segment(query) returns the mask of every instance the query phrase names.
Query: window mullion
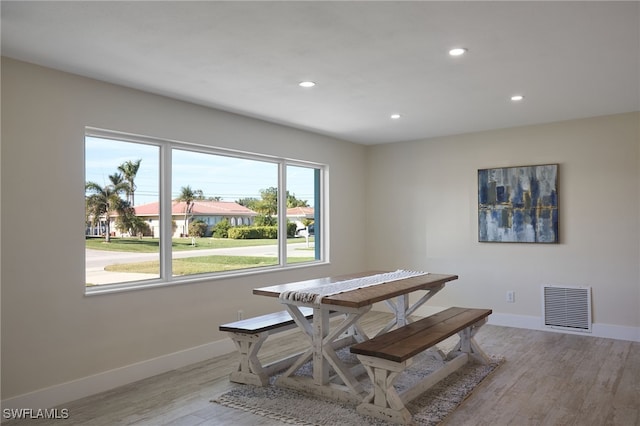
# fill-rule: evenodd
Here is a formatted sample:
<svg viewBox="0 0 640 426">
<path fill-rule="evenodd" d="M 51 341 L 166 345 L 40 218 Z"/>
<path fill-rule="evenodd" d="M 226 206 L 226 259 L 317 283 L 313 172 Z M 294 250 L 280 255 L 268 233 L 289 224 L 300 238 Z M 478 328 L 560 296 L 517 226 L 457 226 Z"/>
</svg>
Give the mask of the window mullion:
<svg viewBox="0 0 640 426">
<path fill-rule="evenodd" d="M 314 169 L 314 225 L 315 233 L 314 235 L 315 259 L 322 259 L 322 254 L 321 250 L 322 244 L 323 226 L 322 219 L 325 217 L 321 213 L 323 207 L 322 190 L 322 178 L 323 176 L 320 169 Z"/>
<path fill-rule="evenodd" d="M 279 163 L 278 176 L 278 237 L 279 259 L 279 265 L 285 265 L 287 261 L 287 206 L 286 165 L 283 161 Z"/>
<path fill-rule="evenodd" d="M 172 235 L 173 231 L 172 222 L 172 211 L 171 182 L 172 178 L 171 171 L 172 157 L 171 159 L 172 148 L 168 145 L 162 145 L 160 152 L 160 224 L 161 228 L 160 239 L 160 268 L 161 276 L 164 280 L 171 281 L 172 275 Z"/>
</svg>

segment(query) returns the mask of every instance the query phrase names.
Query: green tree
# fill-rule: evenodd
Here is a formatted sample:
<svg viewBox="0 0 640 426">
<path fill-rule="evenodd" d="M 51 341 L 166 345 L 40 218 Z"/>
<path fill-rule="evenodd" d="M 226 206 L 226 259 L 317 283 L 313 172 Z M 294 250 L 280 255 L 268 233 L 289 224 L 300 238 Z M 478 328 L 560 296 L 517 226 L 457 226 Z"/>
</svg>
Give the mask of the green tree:
<svg viewBox="0 0 640 426">
<path fill-rule="evenodd" d="M 178 202 L 185 202 L 184 217 L 184 225 L 183 229 L 185 236 L 188 232 L 188 219 L 192 212 L 194 204 L 194 200 L 197 199 L 198 193 L 203 192 L 200 190 L 195 191 L 188 185 L 185 187 L 181 187 L 181 191 L 180 195 L 177 199 Z"/>
<path fill-rule="evenodd" d="M 309 207 L 308 202 L 309 201 L 304 200 L 300 200 L 295 197 L 295 194 L 290 194 L 287 190 L 287 206 L 288 208 L 301 207 Z"/>
<path fill-rule="evenodd" d="M 118 170 L 122 173 L 124 180 L 126 180 L 129 185 L 129 188 L 127 192 L 127 199 L 130 203 L 131 206 L 135 206 L 134 193 L 137 188 L 134 182 L 140 166 L 142 159 L 137 159 L 139 160 L 133 161 L 129 160 L 125 162 L 118 166 Z"/>
<path fill-rule="evenodd" d="M 195 196 L 195 200 L 210 201 L 222 201 L 222 197 L 220 196 L 206 196 L 203 191 L 203 190 L 199 189 L 193 191 Z"/>
<path fill-rule="evenodd" d="M 203 190 L 199 189 L 193 191 L 195 200 L 206 200 Z"/>
<path fill-rule="evenodd" d="M 131 236 L 136 235 L 151 235 L 151 229 L 149 225 L 146 221 L 135 214 L 135 209 L 128 200 L 121 200 L 121 206 L 118 210 L 118 216 L 116 219 L 116 227 L 121 232 L 128 232 Z"/>
<path fill-rule="evenodd" d="M 260 190 L 261 199 L 254 203 L 254 207 L 253 210 L 266 216 L 277 215 L 278 208 L 277 196 L 278 198 L 278 189 L 275 187 L 270 187 L 265 189 Z"/>
<path fill-rule="evenodd" d="M 245 206 L 264 215 L 277 215 L 278 199 L 278 190 L 275 186 L 260 190 L 261 200 L 251 199 L 245 199 L 241 201 L 247 200 Z M 290 194 L 287 190 L 286 197 L 286 202 L 287 208 L 300 207 L 308 207 L 308 202 L 305 200 L 296 199 L 295 194 Z"/>
<path fill-rule="evenodd" d="M 121 192 L 126 194 L 129 184 L 118 178 L 119 174 L 109 176 L 112 183 L 104 186 L 102 186 L 94 182 L 86 182 L 85 187 L 85 191 L 90 194 L 86 196 L 87 217 L 90 217 L 94 226 L 99 223 L 100 219 L 104 216 L 106 217 L 106 230 L 105 241 L 110 243 L 110 226 L 109 213 L 116 212 L 120 215 L 124 215 L 126 205 L 120 197 Z"/>
<path fill-rule="evenodd" d="M 135 209 L 129 205 L 129 201 L 123 201 L 123 205 L 127 205 L 125 207 L 116 220 L 116 228 L 122 232 L 128 232 L 131 236 L 136 235 L 151 235 L 151 230 L 147 222 L 143 219 L 135 215 Z"/>
<path fill-rule="evenodd" d="M 273 216 L 269 215 L 259 214 L 254 219 L 254 226 L 276 226 L 277 224 L 277 218 Z"/>
<path fill-rule="evenodd" d="M 111 185 L 119 185 L 123 183 L 124 183 L 124 181 L 123 176 L 119 173 L 113 173 L 115 174 L 108 175 L 109 180 L 111 183 Z"/>
<path fill-rule="evenodd" d="M 252 210 L 256 211 L 255 206 L 256 203 L 260 200 L 254 197 L 248 197 L 246 198 L 242 198 L 237 200 L 236 203 Z"/>
</svg>

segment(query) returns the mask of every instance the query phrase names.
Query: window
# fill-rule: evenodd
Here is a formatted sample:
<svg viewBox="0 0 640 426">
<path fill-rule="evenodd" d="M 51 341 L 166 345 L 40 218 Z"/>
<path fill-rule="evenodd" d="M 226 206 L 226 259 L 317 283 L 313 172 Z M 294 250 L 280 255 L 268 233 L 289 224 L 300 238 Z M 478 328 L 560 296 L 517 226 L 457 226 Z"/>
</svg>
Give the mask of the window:
<svg viewBox="0 0 640 426">
<path fill-rule="evenodd" d="M 322 219 L 322 190 L 326 166 L 311 163 L 123 134 L 88 128 L 85 139 L 85 199 L 86 279 L 87 293 L 98 293 L 143 286 L 174 284 L 194 279 L 297 266 L 324 261 L 321 241 Z"/>
</svg>

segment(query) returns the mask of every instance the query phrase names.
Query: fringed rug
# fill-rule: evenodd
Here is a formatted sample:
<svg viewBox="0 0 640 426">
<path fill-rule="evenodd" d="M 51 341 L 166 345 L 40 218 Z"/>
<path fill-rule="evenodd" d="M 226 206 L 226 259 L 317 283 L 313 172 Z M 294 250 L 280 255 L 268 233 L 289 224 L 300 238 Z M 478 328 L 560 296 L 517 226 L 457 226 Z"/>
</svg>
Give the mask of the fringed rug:
<svg viewBox="0 0 640 426">
<path fill-rule="evenodd" d="M 225 406 L 247 411 L 266 418 L 278 420 L 286 424 L 305 425 L 342 425 L 347 426 L 370 425 L 389 425 L 384 421 L 356 413 L 356 404 L 324 399 L 298 391 L 274 386 L 275 377 L 271 377 L 271 386 L 261 387 L 249 385 L 241 385 L 212 401 Z M 505 359 L 492 356 L 492 362 L 488 365 L 477 364 L 472 361 L 437 384 L 407 405 L 408 410 L 412 413 L 414 424 L 427 426 L 436 425 L 443 421 L 447 415 L 454 411 L 458 405 L 468 397 L 476 386 L 502 363 Z M 403 373 L 396 382 L 396 387 L 399 391 L 409 386 L 442 365 L 442 360 L 429 351 L 416 358 L 414 365 Z M 345 349 L 337 352 L 342 361 L 350 365 L 358 361 Z M 302 375 L 310 375 L 310 367 L 307 363 L 295 374 Z M 363 384 L 367 390 L 371 387 L 368 378 L 364 378 Z"/>
</svg>

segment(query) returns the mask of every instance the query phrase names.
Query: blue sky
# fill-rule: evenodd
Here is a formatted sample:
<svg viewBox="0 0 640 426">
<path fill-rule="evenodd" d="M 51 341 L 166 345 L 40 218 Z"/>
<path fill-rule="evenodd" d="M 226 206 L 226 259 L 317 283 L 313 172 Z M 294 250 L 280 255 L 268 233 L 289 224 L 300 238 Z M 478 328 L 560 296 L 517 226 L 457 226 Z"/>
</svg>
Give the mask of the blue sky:
<svg viewBox="0 0 640 426">
<path fill-rule="evenodd" d="M 220 196 L 225 201 L 233 201 L 249 197 L 260 198 L 260 190 L 277 186 L 277 164 L 180 150 L 174 150 L 172 156 L 172 199 L 179 195 L 181 187 L 189 185 L 194 190 L 203 190 L 205 197 Z M 127 161 L 142 160 L 135 182 L 137 188 L 134 201 L 138 205 L 158 200 L 159 176 L 159 150 L 158 146 L 124 142 L 92 137 L 87 137 L 85 147 L 85 180 L 94 182 L 102 186 L 110 182 L 108 176 L 117 172 L 117 167 Z M 299 199 L 306 200 L 313 207 L 314 178 L 313 169 L 289 165 L 287 173 L 288 191 Z"/>
</svg>

